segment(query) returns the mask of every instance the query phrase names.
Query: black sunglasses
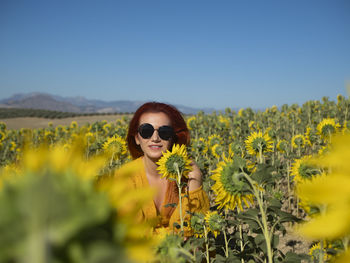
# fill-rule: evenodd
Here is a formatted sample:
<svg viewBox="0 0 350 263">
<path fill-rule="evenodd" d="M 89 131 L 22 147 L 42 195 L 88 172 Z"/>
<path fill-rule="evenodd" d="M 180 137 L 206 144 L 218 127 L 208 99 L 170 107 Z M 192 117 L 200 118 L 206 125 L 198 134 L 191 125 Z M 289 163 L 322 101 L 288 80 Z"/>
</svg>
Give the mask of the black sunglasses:
<svg viewBox="0 0 350 263">
<path fill-rule="evenodd" d="M 170 126 L 162 126 L 157 129 L 154 129 L 154 128 L 151 124 L 147 123 L 143 123 L 145 124 L 140 125 L 138 129 L 138 131 L 142 138 L 147 139 L 151 138 L 155 130 L 159 131 L 158 132 L 159 137 L 164 140 L 168 140 L 172 138 L 174 138 L 175 134 L 174 129 Z"/>
</svg>

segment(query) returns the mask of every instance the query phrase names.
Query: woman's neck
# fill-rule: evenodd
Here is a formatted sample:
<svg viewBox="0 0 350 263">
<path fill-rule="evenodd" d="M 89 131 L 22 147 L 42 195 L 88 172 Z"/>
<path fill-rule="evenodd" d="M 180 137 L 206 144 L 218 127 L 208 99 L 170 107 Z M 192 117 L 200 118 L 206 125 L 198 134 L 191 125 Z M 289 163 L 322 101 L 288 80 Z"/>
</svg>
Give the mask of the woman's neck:
<svg viewBox="0 0 350 263">
<path fill-rule="evenodd" d="M 146 174 L 149 176 L 154 177 L 159 177 L 160 175 L 157 170 L 158 165 L 155 163 L 158 161 L 150 159 L 145 156 L 143 156 L 143 160 Z"/>
</svg>

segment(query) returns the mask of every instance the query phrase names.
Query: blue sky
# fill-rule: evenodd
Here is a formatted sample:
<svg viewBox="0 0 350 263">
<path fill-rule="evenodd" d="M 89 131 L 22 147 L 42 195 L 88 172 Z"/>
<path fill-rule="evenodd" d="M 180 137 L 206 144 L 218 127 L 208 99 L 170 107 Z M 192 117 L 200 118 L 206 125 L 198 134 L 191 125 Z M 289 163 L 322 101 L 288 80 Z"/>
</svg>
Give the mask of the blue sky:
<svg viewBox="0 0 350 263">
<path fill-rule="evenodd" d="M 217 1 L 195 0 L 172 1 L 168 0 L 82 1 L 59 0 L 55 1 L 0 0 L 0 98 L 6 98 L 15 93 L 46 92 L 63 96 L 84 96 L 90 99 L 115 100 L 162 101 L 196 107 L 213 107 L 217 109 L 243 107 L 261 108 L 285 104 L 302 103 L 327 96 L 334 100 L 338 94 L 346 95 L 345 83 L 350 81 L 350 0 L 283 0 Z"/>
</svg>

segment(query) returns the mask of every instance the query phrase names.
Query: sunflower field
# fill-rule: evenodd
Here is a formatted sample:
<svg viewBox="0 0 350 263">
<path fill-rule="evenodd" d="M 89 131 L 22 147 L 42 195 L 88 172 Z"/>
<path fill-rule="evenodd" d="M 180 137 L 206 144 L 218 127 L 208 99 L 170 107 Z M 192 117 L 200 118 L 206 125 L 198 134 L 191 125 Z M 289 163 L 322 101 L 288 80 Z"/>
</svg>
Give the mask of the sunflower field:
<svg viewBox="0 0 350 263">
<path fill-rule="evenodd" d="M 224 112 L 202 113 L 185 117 L 191 133 L 191 145 L 187 148 L 174 145 L 173 151 L 181 152 L 182 158 L 164 176 L 172 177 L 178 184 L 181 194 L 181 177 L 187 173 L 191 158 L 197 163 L 203 175 L 203 186 L 210 199 L 210 211 L 205 214 L 193 214 L 190 222 L 181 222 L 181 228 L 191 229 L 193 237 L 183 238 L 183 230 L 176 233 L 161 232 L 154 234 L 147 223 L 140 223 L 135 219 L 137 211 L 144 203 L 153 198 L 153 192 L 148 189 L 136 192 L 129 188 L 127 178 L 119 178 L 120 182 L 110 187 L 107 182 L 117 168 L 131 160 L 125 140 L 130 116 L 124 116 L 112 123 L 102 121 L 80 126 L 74 122 L 67 126 L 53 126 L 50 122 L 46 128 L 12 130 L 7 128 L 5 123 L 0 123 L 0 262 L 23 262 L 30 263 L 59 262 L 266 262 L 350 262 L 350 100 L 340 95 L 335 102 L 325 97 L 320 101 L 309 101 L 301 105 L 272 106 L 264 111 L 255 111 L 250 108 L 241 109 L 237 112 L 228 108 Z M 169 150 L 159 162 L 166 167 L 167 159 L 173 156 Z"/>
</svg>

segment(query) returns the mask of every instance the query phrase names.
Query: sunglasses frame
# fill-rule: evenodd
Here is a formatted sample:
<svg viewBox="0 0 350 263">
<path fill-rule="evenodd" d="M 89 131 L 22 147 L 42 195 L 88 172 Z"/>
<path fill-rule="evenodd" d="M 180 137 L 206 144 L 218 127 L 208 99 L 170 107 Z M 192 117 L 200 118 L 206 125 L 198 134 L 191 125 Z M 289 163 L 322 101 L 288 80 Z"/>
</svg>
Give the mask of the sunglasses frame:
<svg viewBox="0 0 350 263">
<path fill-rule="evenodd" d="M 154 133 L 155 130 L 157 130 L 158 134 L 159 137 L 163 140 L 167 141 L 171 139 L 175 138 L 175 136 L 176 132 L 174 131 L 173 127 L 168 125 L 164 125 L 160 127 L 157 129 L 155 129 L 153 125 L 149 123 L 142 123 L 138 128 L 138 132 L 143 139 L 148 139 L 152 137 Z M 142 128 L 146 126 L 149 126 L 153 128 L 153 132 L 152 133 L 149 137 L 147 136 L 144 137 L 144 134 L 142 134 Z M 168 138 L 167 134 L 164 138 L 164 135 L 162 131 L 164 131 L 164 128 L 169 129 L 167 128 L 171 128 L 168 130 L 170 130 L 172 134 L 170 134 L 172 135 Z"/>
</svg>

